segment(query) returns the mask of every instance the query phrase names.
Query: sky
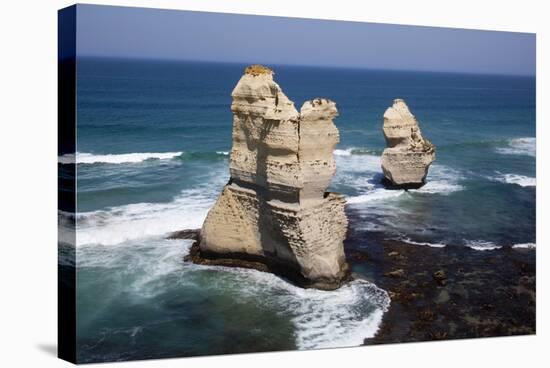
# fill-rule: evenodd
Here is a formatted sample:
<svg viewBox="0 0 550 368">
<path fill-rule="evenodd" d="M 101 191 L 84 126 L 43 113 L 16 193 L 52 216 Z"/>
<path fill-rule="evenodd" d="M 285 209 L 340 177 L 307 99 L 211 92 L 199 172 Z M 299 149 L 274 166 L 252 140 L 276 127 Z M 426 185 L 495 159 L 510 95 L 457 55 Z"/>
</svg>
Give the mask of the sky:
<svg viewBox="0 0 550 368">
<path fill-rule="evenodd" d="M 271 65 L 283 64 L 378 69 L 517 75 L 535 75 L 536 45 L 536 34 L 524 33 L 486 31 L 309 19 L 230 14 L 90 5 L 77 5 L 77 56 L 90 56 L 153 59 L 210 61 L 266 64 Z"/>
</svg>

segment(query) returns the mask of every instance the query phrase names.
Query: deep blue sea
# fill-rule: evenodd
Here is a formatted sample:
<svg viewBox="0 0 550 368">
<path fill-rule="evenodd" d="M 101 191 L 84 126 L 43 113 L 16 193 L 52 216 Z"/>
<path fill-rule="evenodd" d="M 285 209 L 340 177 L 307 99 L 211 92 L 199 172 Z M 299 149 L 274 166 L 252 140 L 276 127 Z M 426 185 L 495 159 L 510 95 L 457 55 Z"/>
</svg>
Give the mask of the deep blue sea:
<svg viewBox="0 0 550 368">
<path fill-rule="evenodd" d="M 368 281 L 359 279 L 335 292 L 300 289 L 272 275 L 250 270 L 200 266 L 181 262 L 191 241 L 164 239 L 172 231 L 199 227 L 229 177 L 228 166 L 232 124 L 230 93 L 247 65 L 229 64 L 82 58 L 77 61 L 77 188 L 78 192 L 77 241 L 77 341 L 80 361 L 97 361 L 361 345 L 364 338 L 374 335 L 389 301 L 386 293 Z M 353 226 L 378 236 L 398 239 L 417 247 L 469 247 L 486 253 L 504 247 L 535 248 L 535 77 L 527 77 L 305 67 L 272 65 L 277 82 L 299 110 L 304 101 L 319 96 L 336 101 L 340 115 L 335 121 L 341 140 L 335 153 L 338 168 L 330 189 L 343 193 L 354 216 Z M 380 156 L 385 145 L 382 129 L 382 115 L 394 98 L 403 98 L 417 118 L 424 136 L 437 146 L 436 158 L 423 189 L 406 191 L 385 190 L 381 185 Z M 367 241 L 350 247 L 368 248 Z M 60 163 L 71 161 L 71 157 L 61 156 Z"/>
</svg>

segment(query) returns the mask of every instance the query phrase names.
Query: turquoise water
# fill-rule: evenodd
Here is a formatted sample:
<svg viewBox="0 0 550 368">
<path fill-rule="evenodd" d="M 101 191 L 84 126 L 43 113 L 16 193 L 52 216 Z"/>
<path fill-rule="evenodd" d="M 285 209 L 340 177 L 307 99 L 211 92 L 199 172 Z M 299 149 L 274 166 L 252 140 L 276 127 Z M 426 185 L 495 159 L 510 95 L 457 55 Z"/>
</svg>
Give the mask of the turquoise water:
<svg viewBox="0 0 550 368">
<path fill-rule="evenodd" d="M 99 361 L 240 352 L 359 345 L 365 337 L 372 336 L 389 301 L 384 291 L 361 279 L 334 293 L 299 289 L 274 276 L 254 271 L 205 267 L 181 263 L 190 241 L 163 239 L 170 231 L 199 227 L 228 177 L 228 153 L 231 147 L 230 93 L 246 65 L 99 59 L 78 60 L 78 135 L 77 330 L 80 361 Z M 276 80 L 298 109 L 307 98 L 326 97 L 336 101 L 340 115 L 335 121 L 342 139 L 335 154 L 338 170 L 330 188 L 347 196 L 349 210 L 359 229 L 410 242 L 412 246 L 467 246 L 487 252 L 500 247 L 535 246 L 535 78 L 521 77 L 273 66 Z M 383 114 L 394 98 L 404 98 L 419 121 L 424 135 L 437 146 L 437 157 L 428 174 L 428 184 L 419 190 L 391 191 L 380 186 L 381 173 L 379 157 L 385 144 L 381 128 Z M 368 242 L 346 247 L 368 248 Z M 60 157 L 62 163 L 71 157 Z"/>
</svg>

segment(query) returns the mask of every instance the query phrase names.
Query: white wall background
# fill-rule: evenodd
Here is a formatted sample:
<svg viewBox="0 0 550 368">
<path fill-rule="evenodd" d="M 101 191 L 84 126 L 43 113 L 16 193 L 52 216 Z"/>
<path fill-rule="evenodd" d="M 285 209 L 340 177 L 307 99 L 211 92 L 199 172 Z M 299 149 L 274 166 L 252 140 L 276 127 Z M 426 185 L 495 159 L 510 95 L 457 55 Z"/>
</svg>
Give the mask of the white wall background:
<svg viewBox="0 0 550 368">
<path fill-rule="evenodd" d="M 57 9 L 70 5 L 71 1 L 53 0 L 4 0 L 0 6 L 0 196 L 0 367 L 60 367 L 70 365 L 55 358 L 56 333 L 57 233 L 56 203 L 57 171 L 56 163 L 57 65 Z M 451 1 L 423 0 L 356 1 L 222 0 L 121 0 L 117 1 L 97 0 L 98 4 L 120 5 L 360 21 L 529 32 L 537 32 L 537 226 L 538 230 L 537 243 L 537 336 L 482 339 L 428 343 L 415 343 L 307 352 L 273 353 L 121 363 L 116 367 L 296 367 L 354 366 L 373 367 L 415 366 L 430 367 L 537 367 L 549 362 L 550 331 L 549 320 L 547 249 L 550 245 L 549 220 L 549 168 L 550 70 L 550 28 L 544 0 L 504 1 L 457 0 Z"/>
</svg>

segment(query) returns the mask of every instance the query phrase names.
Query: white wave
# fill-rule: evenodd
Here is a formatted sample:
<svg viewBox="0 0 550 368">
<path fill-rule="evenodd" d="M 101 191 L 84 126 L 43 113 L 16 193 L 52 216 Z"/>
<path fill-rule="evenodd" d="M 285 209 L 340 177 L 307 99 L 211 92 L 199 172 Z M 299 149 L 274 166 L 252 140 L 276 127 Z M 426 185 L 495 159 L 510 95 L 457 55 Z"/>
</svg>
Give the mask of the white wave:
<svg viewBox="0 0 550 368">
<path fill-rule="evenodd" d="M 519 249 L 534 249 L 536 248 L 536 244 L 534 243 L 520 243 L 512 245 L 512 248 Z"/>
<path fill-rule="evenodd" d="M 418 242 L 414 241 L 409 238 L 404 237 L 399 239 L 400 240 L 407 243 L 415 245 L 420 245 L 432 247 L 437 248 L 441 248 L 446 247 L 446 244 L 442 243 L 438 243 L 422 242 Z"/>
<path fill-rule="evenodd" d="M 445 195 L 454 192 L 459 191 L 465 189 L 461 185 L 454 183 L 451 181 L 444 180 L 432 181 L 428 180 L 425 185 L 418 189 L 412 189 L 409 191 L 420 193 L 437 194 L 441 194 Z"/>
<path fill-rule="evenodd" d="M 518 185 L 524 187 L 532 187 L 536 186 L 536 178 L 529 177 L 521 175 L 513 174 L 503 174 L 492 179 L 494 179 L 494 180 L 505 183 Z"/>
<path fill-rule="evenodd" d="M 298 349 L 310 349 L 358 346 L 364 344 L 364 339 L 374 337 L 380 326 L 384 312 L 389 308 L 390 300 L 386 292 L 366 281 L 356 280 L 350 284 L 342 287 L 336 292 L 322 293 L 314 292 L 304 296 L 300 294 L 293 312 L 295 316 L 292 320 L 296 328 L 296 342 Z"/>
<path fill-rule="evenodd" d="M 438 164 L 432 164 L 429 170 L 425 185 L 418 189 L 411 189 L 410 191 L 414 193 L 439 194 L 446 195 L 454 192 L 464 190 L 463 186 L 459 184 L 463 177 L 460 172 L 447 166 Z"/>
<path fill-rule="evenodd" d="M 536 156 L 536 138 L 532 137 L 525 137 L 521 138 L 510 139 L 507 143 L 508 147 L 501 147 L 497 148 L 497 152 L 503 154 L 522 155 L 526 155 L 534 157 Z"/>
<path fill-rule="evenodd" d="M 296 346 L 300 349 L 308 349 L 355 346 L 362 345 L 365 338 L 373 337 L 378 329 L 384 312 L 388 309 L 390 302 L 388 294 L 368 281 L 358 279 L 351 282 L 334 291 L 325 291 L 314 289 L 304 289 L 293 285 L 271 274 L 254 270 L 235 268 L 226 268 L 226 271 L 239 276 L 239 296 L 254 301 L 272 309 L 274 305 L 280 314 L 290 316 L 295 328 Z M 228 289 L 224 285 L 216 286 Z"/>
<path fill-rule="evenodd" d="M 349 183 L 362 192 L 360 195 L 348 197 L 346 203 L 353 204 L 364 203 L 374 201 L 387 200 L 397 198 L 407 192 L 404 190 L 397 190 L 387 189 L 380 183 L 381 175 L 367 176 L 368 181 L 361 174 L 347 175 L 341 174 L 340 181 Z M 425 185 L 418 189 L 409 189 L 410 193 L 440 194 L 444 195 L 465 189 L 458 183 L 461 178 L 460 174 L 454 170 L 441 165 L 434 165 Z"/>
<path fill-rule="evenodd" d="M 378 188 L 363 194 L 346 198 L 346 202 L 349 204 L 356 204 L 365 203 L 373 201 L 378 201 L 398 198 L 407 192 L 403 190 L 387 190 L 382 188 Z"/>
<path fill-rule="evenodd" d="M 374 201 L 393 199 L 397 198 L 403 195 L 407 191 L 403 190 L 386 189 L 380 186 L 364 192 L 366 193 L 355 196 L 347 197 L 347 204 L 353 204 L 364 203 Z M 441 194 L 444 195 L 458 191 L 463 190 L 463 186 L 451 182 L 449 181 L 442 180 L 438 181 L 430 181 L 425 185 L 418 189 L 410 189 L 409 192 L 414 193 Z"/>
<path fill-rule="evenodd" d="M 492 242 L 488 241 L 478 240 L 465 240 L 465 246 L 475 250 L 481 251 L 494 250 L 502 248 L 502 246 L 497 245 Z"/>
<path fill-rule="evenodd" d="M 189 189 L 185 189 L 170 202 L 160 203 L 137 203 L 117 206 L 95 211 L 85 212 L 78 212 L 76 216 L 76 224 L 77 228 L 76 239 L 77 246 L 88 244 L 114 245 L 126 242 L 130 240 L 158 236 L 163 236 L 173 231 L 187 229 L 200 228 L 209 210 L 219 195 L 228 178 L 226 165 L 218 165 L 202 176 L 201 184 Z"/>
<path fill-rule="evenodd" d="M 228 156 L 229 154 L 229 152 L 227 151 L 216 151 L 216 155 L 217 154 L 225 156 Z"/>
<path fill-rule="evenodd" d="M 338 174 L 346 174 L 355 173 L 364 175 L 367 174 L 381 173 L 381 160 L 380 156 L 368 154 L 358 155 L 353 155 L 351 152 L 351 148 L 346 150 L 336 150 L 334 151 L 337 167 L 337 173 L 335 179 L 338 179 Z"/>
<path fill-rule="evenodd" d="M 351 148 L 341 149 L 335 149 L 332 153 L 336 156 L 349 156 L 353 155 L 368 156 L 376 156 L 372 154 L 376 151 L 374 150 L 364 148 L 350 147 Z"/>
<path fill-rule="evenodd" d="M 68 154 L 58 157 L 58 162 L 62 164 L 72 164 L 76 162 L 78 164 L 92 164 L 103 163 L 114 164 L 133 163 L 137 163 L 152 159 L 163 160 L 168 160 L 180 156 L 182 152 L 149 153 L 137 153 L 115 154 L 111 154 L 97 155 L 89 153 L 83 153 L 77 152 L 76 155 L 72 154 Z"/>
<path fill-rule="evenodd" d="M 384 313 L 389 308 L 390 299 L 386 291 L 365 280 L 357 279 L 333 291 L 300 288 L 273 274 L 250 269 L 199 265 L 181 261 L 189 251 L 191 241 L 182 240 L 149 239 L 143 241 L 137 240 L 118 247 L 103 247 L 87 246 L 80 248 L 77 260 L 79 269 L 89 268 L 103 274 L 101 268 L 108 268 L 109 282 L 115 282 L 125 288 L 116 295 L 124 295 L 123 291 L 150 301 L 162 293 L 171 293 L 175 287 L 178 292 L 191 292 L 196 289 L 211 295 L 223 294 L 237 302 L 273 311 L 291 321 L 295 327 L 294 334 L 298 349 L 341 347 L 362 345 L 365 338 L 373 337 L 378 329 Z"/>
<path fill-rule="evenodd" d="M 350 151 L 353 149 L 349 148 L 344 150 L 342 149 L 335 149 L 333 152 L 334 155 L 339 156 L 351 156 L 352 152 Z"/>
<path fill-rule="evenodd" d="M 360 195 L 349 197 L 347 202 L 353 204 L 398 197 L 404 191 L 385 189 L 381 183 L 382 178 L 381 161 L 380 156 L 368 154 L 360 155 L 351 155 L 353 147 L 344 151 L 350 153 L 350 155 L 342 153 L 336 157 L 337 163 L 337 171 L 333 181 L 333 185 L 342 185 L 351 186 L 360 192 Z M 411 189 L 410 192 L 414 193 L 437 194 L 445 195 L 465 189 L 459 183 L 462 178 L 462 174 L 458 171 L 444 165 L 435 164 L 430 167 L 427 179 L 427 183 L 419 189 Z"/>
<path fill-rule="evenodd" d="M 77 213 L 77 230 L 76 237 L 78 246 L 86 244 L 93 244 L 112 245 L 121 243 L 134 239 L 166 234 L 172 231 L 184 229 L 200 228 L 206 216 L 209 209 L 213 204 L 216 198 L 215 190 L 220 188 L 214 186 L 210 191 L 202 188 L 185 190 L 171 202 L 165 203 L 144 203 L 130 204 L 97 211 Z"/>
</svg>

